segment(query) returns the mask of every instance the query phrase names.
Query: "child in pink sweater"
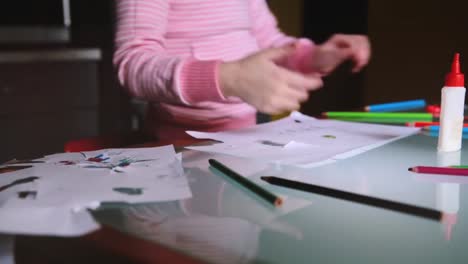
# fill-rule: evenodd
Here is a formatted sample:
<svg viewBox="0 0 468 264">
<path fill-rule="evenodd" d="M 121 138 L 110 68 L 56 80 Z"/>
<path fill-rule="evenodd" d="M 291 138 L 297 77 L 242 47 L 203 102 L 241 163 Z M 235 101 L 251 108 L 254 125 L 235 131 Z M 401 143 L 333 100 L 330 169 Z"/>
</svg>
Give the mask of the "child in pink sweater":
<svg viewBox="0 0 468 264">
<path fill-rule="evenodd" d="M 301 102 L 307 101 L 310 91 L 317 89 L 322 85 L 321 77 L 331 72 L 344 61 L 350 59 L 355 62 L 354 71 L 358 71 L 367 64 L 370 56 L 370 46 L 367 38 L 359 35 L 335 35 L 320 46 L 307 39 L 297 39 L 286 36 L 278 29 L 276 19 L 269 10 L 265 0 L 117 0 L 117 21 L 116 48 L 114 59 L 120 82 L 134 96 L 148 101 L 147 127 L 153 135 L 160 139 L 174 139 L 186 137 L 185 130 L 217 131 L 246 127 L 255 124 L 256 111 L 273 114 L 299 109 Z"/>
</svg>

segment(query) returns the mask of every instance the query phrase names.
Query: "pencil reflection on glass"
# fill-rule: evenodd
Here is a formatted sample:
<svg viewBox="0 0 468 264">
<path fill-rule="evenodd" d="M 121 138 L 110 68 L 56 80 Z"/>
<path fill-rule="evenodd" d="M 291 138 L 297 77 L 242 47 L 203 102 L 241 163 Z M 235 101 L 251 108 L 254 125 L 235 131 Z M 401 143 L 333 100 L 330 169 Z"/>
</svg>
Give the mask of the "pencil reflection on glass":
<svg viewBox="0 0 468 264">
<path fill-rule="evenodd" d="M 257 184 L 244 177 L 239 174 L 218 161 L 214 159 L 209 159 L 209 164 L 213 167 L 221 172 L 226 175 L 233 180 L 254 193 L 266 201 L 277 207 L 281 206 L 283 203 L 283 199 L 280 197 L 274 194 Z"/>
</svg>

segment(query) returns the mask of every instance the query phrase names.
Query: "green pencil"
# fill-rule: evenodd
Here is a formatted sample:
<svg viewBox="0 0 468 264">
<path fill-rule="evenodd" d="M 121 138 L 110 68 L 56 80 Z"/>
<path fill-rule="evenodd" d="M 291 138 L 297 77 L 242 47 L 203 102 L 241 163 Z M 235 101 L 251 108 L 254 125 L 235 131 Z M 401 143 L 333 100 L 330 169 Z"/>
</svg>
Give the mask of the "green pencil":
<svg viewBox="0 0 468 264">
<path fill-rule="evenodd" d="M 434 114 L 428 113 L 411 113 L 397 112 L 399 113 L 393 112 L 324 112 L 322 115 L 326 117 L 333 118 L 369 118 L 374 119 L 372 118 L 386 119 L 390 118 L 391 119 L 407 119 L 424 120 L 428 120 L 428 119 L 432 120 Z"/>
<path fill-rule="evenodd" d="M 277 207 L 281 206 L 283 202 L 282 198 L 270 192 L 259 185 L 242 176 L 224 165 L 218 161 L 214 159 L 209 159 L 209 164 L 235 181 L 248 189 L 264 199 L 270 203 Z"/>
<path fill-rule="evenodd" d="M 424 121 L 432 121 L 432 119 L 428 119 L 420 120 L 422 119 L 404 118 L 357 118 L 339 117 L 329 118 L 332 119 L 344 121 L 355 122 L 373 123 L 392 124 L 405 124 L 409 122 Z"/>
<path fill-rule="evenodd" d="M 449 166 L 452 168 L 453 168 L 468 169 L 468 165 L 458 165 L 454 166 Z"/>
</svg>

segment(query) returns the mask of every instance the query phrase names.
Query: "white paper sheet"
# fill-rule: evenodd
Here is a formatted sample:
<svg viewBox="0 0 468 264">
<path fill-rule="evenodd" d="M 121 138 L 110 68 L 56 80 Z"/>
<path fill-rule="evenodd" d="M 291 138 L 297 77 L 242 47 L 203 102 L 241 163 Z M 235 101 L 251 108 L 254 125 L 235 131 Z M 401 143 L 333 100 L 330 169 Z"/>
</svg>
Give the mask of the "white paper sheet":
<svg viewBox="0 0 468 264">
<path fill-rule="evenodd" d="M 33 235 L 44 235 L 63 236 L 67 237 L 72 236 L 80 236 L 96 230 L 101 226 L 93 219 L 90 213 L 84 210 L 78 212 L 74 212 L 65 206 L 61 207 L 35 207 L 31 205 L 25 205 L 22 207 L 18 207 L 0 208 L 0 233 L 16 235 L 20 234 Z"/>
<path fill-rule="evenodd" d="M 9 186 L 0 191 L 0 233 L 43 234 L 67 236 L 78 235 L 95 230 L 98 226 L 86 209 L 96 209 L 103 202 L 112 202 L 135 203 L 166 201 L 185 199 L 191 197 L 191 192 L 181 164 L 182 155 L 176 154 L 172 145 L 154 148 L 126 149 L 109 149 L 91 152 L 55 154 L 42 158 L 43 163 L 37 163 L 31 168 L 0 174 L 0 186 Z M 32 181 L 15 185 L 13 183 L 27 179 L 34 177 Z"/>
<path fill-rule="evenodd" d="M 322 165 L 336 160 L 350 157 L 398 139 L 417 133 L 421 129 L 415 128 L 385 125 L 368 124 L 330 120 L 319 120 L 294 111 L 289 117 L 280 120 L 259 125 L 250 128 L 223 132 L 209 133 L 205 132 L 187 131 L 187 133 L 196 138 L 203 138 L 212 139 L 224 142 L 208 146 L 199 146 L 187 147 L 194 150 L 227 154 L 247 158 L 289 165 L 308 167 Z"/>
</svg>

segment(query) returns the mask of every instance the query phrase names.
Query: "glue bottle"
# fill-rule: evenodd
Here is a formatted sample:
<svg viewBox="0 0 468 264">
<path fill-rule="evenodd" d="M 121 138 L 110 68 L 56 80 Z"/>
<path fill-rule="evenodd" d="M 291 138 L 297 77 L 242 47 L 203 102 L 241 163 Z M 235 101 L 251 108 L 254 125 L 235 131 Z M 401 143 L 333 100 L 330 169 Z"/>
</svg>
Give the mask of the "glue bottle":
<svg viewBox="0 0 468 264">
<path fill-rule="evenodd" d="M 464 76 L 460 71 L 459 53 L 456 53 L 453 60 L 451 68 L 451 72 L 446 75 L 445 86 L 442 88 L 441 95 L 440 128 L 438 140 L 438 151 L 443 152 L 457 151 L 461 149 L 462 141 L 462 131 L 464 120 L 464 109 L 466 88 L 464 86 Z"/>
</svg>

